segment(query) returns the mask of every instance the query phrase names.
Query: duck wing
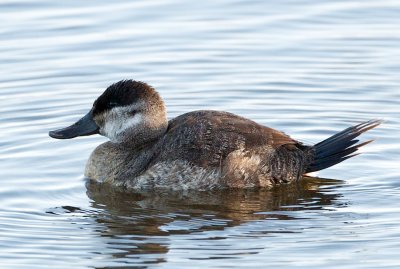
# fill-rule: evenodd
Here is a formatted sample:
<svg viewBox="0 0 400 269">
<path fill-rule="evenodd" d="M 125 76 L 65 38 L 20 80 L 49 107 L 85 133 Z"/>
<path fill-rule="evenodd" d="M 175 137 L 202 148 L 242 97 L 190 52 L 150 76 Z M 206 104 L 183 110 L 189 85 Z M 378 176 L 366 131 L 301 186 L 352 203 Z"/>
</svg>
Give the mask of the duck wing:
<svg viewBox="0 0 400 269">
<path fill-rule="evenodd" d="M 247 150 L 262 147 L 271 147 L 271 149 L 276 149 L 283 145 L 297 145 L 300 143 L 282 132 L 261 125 L 253 121 L 228 112 L 212 111 L 206 111 L 196 111 L 187 113 L 170 120 L 168 130 L 161 141 L 160 150 L 157 155 L 157 161 L 175 160 L 180 159 L 202 167 L 219 166 L 230 153 L 236 150 Z"/>
</svg>

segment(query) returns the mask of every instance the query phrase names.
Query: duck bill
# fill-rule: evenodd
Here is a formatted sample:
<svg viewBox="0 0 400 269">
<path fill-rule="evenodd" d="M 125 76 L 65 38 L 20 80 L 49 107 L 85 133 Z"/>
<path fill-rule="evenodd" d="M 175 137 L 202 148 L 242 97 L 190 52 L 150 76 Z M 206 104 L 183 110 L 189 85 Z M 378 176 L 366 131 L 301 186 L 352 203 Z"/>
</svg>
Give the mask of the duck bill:
<svg viewBox="0 0 400 269">
<path fill-rule="evenodd" d="M 49 136 L 53 138 L 60 139 L 69 139 L 74 138 L 80 136 L 86 136 L 96 134 L 100 133 L 99 132 L 99 128 L 95 122 L 93 118 L 93 115 L 91 110 L 89 113 L 88 113 L 82 118 L 78 121 L 72 125 L 68 127 L 52 131 L 49 132 Z"/>
</svg>

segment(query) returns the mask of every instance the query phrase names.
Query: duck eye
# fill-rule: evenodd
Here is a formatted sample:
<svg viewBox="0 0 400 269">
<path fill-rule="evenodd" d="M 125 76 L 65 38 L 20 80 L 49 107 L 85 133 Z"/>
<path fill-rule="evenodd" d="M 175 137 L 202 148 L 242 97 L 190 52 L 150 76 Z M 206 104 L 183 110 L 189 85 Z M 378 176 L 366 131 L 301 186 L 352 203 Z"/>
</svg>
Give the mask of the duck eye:
<svg viewBox="0 0 400 269">
<path fill-rule="evenodd" d="M 108 108 L 112 109 L 113 108 L 118 106 L 120 104 L 116 103 L 118 102 L 112 101 L 108 104 Z"/>
</svg>

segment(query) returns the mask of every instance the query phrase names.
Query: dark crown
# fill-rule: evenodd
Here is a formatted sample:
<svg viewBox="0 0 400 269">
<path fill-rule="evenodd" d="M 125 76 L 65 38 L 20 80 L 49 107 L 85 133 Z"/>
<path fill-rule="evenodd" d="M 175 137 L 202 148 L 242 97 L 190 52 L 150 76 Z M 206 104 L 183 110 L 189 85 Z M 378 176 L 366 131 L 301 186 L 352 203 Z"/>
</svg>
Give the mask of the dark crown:
<svg viewBox="0 0 400 269">
<path fill-rule="evenodd" d="M 93 108 L 94 106 L 93 114 L 97 114 L 114 107 L 122 106 L 126 106 L 134 103 L 138 100 L 146 100 L 151 97 L 159 94 L 151 86 L 145 83 L 140 81 L 128 80 L 122 80 L 109 86 L 104 92 L 94 103 Z"/>
</svg>

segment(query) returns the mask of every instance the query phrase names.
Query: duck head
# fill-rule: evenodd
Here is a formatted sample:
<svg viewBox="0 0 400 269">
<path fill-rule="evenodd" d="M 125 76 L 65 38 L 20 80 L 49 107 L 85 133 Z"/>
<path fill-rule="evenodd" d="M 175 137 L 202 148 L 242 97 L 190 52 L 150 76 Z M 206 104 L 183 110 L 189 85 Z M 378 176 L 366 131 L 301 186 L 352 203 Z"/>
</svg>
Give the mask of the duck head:
<svg viewBox="0 0 400 269">
<path fill-rule="evenodd" d="M 91 110 L 83 117 L 71 126 L 53 131 L 48 132 L 50 136 L 57 139 L 67 139 L 95 134 L 99 134 L 109 138 L 112 143 L 129 143 L 136 146 L 150 141 L 155 140 L 164 134 L 168 125 L 164 103 L 156 90 L 147 84 L 142 82 L 130 80 L 123 80 L 109 86 L 101 96 L 95 101 Z"/>
</svg>

